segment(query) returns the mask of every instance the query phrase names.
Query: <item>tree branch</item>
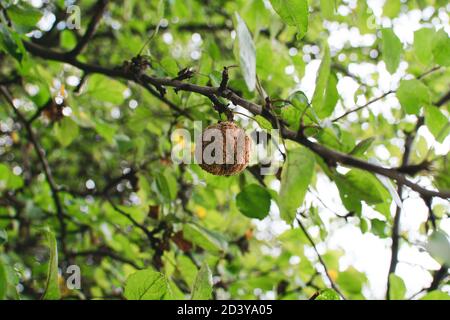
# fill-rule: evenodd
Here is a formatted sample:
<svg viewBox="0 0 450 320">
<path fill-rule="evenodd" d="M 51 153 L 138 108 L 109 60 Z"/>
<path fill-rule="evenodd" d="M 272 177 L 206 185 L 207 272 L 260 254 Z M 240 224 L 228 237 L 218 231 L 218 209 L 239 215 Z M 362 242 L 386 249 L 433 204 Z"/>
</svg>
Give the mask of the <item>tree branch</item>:
<svg viewBox="0 0 450 320">
<path fill-rule="evenodd" d="M 13 105 L 13 100 L 8 91 L 4 86 L 0 86 L 0 91 L 17 116 L 19 120 L 22 124 L 27 132 L 29 138 L 37 154 L 40 163 L 44 171 L 45 176 L 50 188 L 53 200 L 57 213 L 58 220 L 60 225 L 60 238 L 62 251 L 67 258 L 66 235 L 67 231 L 66 224 L 64 218 L 64 212 L 62 204 L 58 194 L 59 189 L 54 179 L 43 148 L 41 146 L 30 124 L 18 109 Z"/>
<path fill-rule="evenodd" d="M 439 270 L 435 271 L 431 285 L 426 289 L 428 292 L 439 289 L 438 288 L 440 283 L 445 279 L 448 274 L 448 266 L 444 264 L 443 264 Z"/>
<path fill-rule="evenodd" d="M 388 274 L 386 294 L 386 299 L 390 301 L 390 275 L 395 273 L 396 267 L 398 262 L 399 240 L 400 221 L 401 211 L 401 207 L 397 206 L 394 218 L 392 233 L 391 240 L 392 238 L 391 259 Z M 406 134 L 404 151 L 402 159 L 402 166 L 407 166 L 409 162 L 409 159 L 411 151 L 411 147 L 415 137 L 415 135 L 420 126 L 419 120 L 413 131 Z M 397 187 L 397 192 L 402 199 L 403 186 L 400 182 Z"/>
<path fill-rule="evenodd" d="M 112 200 L 108 198 L 108 201 L 115 211 L 119 213 L 125 217 L 136 227 L 142 231 L 147 237 L 152 244 L 154 240 L 153 233 L 150 231 L 143 225 L 139 223 L 128 213 L 118 207 Z"/>
<path fill-rule="evenodd" d="M 379 174 L 395 180 L 399 183 L 409 187 L 423 196 L 430 197 L 450 198 L 450 191 L 436 191 L 427 189 L 409 180 L 402 174 L 395 169 L 382 167 L 353 157 L 328 148 L 299 135 L 295 132 L 284 127 L 281 127 L 281 133 L 283 138 L 289 139 L 298 142 L 311 150 L 323 158 L 349 166 Z M 202 86 L 168 78 L 160 78 L 151 76 L 143 73 L 139 78 L 140 81 L 149 83 L 154 86 L 168 86 L 179 90 L 192 92 L 200 94 L 206 97 L 216 96 L 225 98 L 255 114 L 263 116 L 273 123 L 277 122 L 273 115 L 261 106 L 245 99 L 241 97 L 230 89 L 221 90 L 217 87 L 206 86 Z M 70 57 L 65 54 L 51 50 L 47 50 L 35 44 L 28 42 L 24 42 L 26 49 L 33 54 L 46 59 L 68 63 L 82 70 L 92 73 L 100 73 L 108 76 L 125 79 L 136 82 L 136 76 L 119 68 L 110 69 L 95 65 L 87 64 Z"/>
<path fill-rule="evenodd" d="M 332 120 L 332 122 L 335 122 L 342 119 L 350 114 L 361 110 L 367 107 L 373 103 L 378 101 L 384 98 L 390 94 L 394 93 L 397 91 L 395 90 L 390 90 L 385 93 L 371 100 L 365 104 L 356 108 L 349 110 L 340 116 L 337 117 Z M 432 73 L 436 71 L 441 69 L 441 67 L 440 66 L 436 66 L 416 77 L 418 80 L 422 79 Z M 440 106 L 450 99 L 450 92 L 448 92 L 446 96 L 445 96 L 440 100 L 435 103 L 436 106 Z M 342 72 L 343 72 L 341 68 L 340 70 Z"/>
<path fill-rule="evenodd" d="M 70 56 L 75 57 L 79 55 L 86 47 L 88 43 L 93 36 L 100 22 L 104 12 L 108 4 L 109 0 L 98 0 L 94 7 L 94 14 L 91 20 L 88 25 L 86 32 L 78 42 L 74 49 L 72 49 L 69 53 Z"/>
<path fill-rule="evenodd" d="M 301 222 L 299 218 L 296 218 L 297 221 L 300 227 L 306 236 L 308 240 L 312 246 L 317 256 L 319 261 L 322 265 L 324 269 L 325 273 L 327 277 L 330 282 L 332 288 L 345 300 L 346 300 L 345 296 L 343 294 L 334 282 L 330 275 L 329 274 L 327 267 L 322 257 L 319 253 L 313 240 L 302 223 Z"/>
<path fill-rule="evenodd" d="M 108 248 L 102 247 L 100 248 L 91 250 L 77 251 L 67 253 L 70 257 L 74 257 L 91 256 L 103 258 L 104 257 L 108 257 L 114 260 L 131 265 L 132 266 L 136 269 L 142 269 L 142 267 L 135 263 L 131 260 L 123 257 L 117 254 L 112 250 Z"/>
<path fill-rule="evenodd" d="M 408 300 L 412 300 L 417 296 L 422 293 L 426 292 L 430 292 L 438 289 L 439 286 L 442 281 L 447 277 L 448 273 L 448 266 L 444 265 L 442 265 L 440 269 L 439 269 L 434 272 L 432 282 L 428 288 L 424 288 L 412 295 Z"/>
</svg>

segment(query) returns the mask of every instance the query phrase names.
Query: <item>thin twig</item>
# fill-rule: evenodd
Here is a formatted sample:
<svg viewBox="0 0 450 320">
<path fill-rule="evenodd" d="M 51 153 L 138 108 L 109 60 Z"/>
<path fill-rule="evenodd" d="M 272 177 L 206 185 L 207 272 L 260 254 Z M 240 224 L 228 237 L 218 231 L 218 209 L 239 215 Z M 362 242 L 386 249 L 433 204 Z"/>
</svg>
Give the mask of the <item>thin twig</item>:
<svg viewBox="0 0 450 320">
<path fill-rule="evenodd" d="M 62 204 L 58 194 L 59 189 L 56 183 L 52 174 L 51 169 L 47 160 L 44 149 L 41 146 L 30 124 L 18 109 L 14 105 L 13 100 L 8 91 L 4 86 L 0 86 L 0 91 L 17 116 L 27 132 L 29 138 L 37 154 L 40 163 L 44 171 L 45 176 L 48 183 L 50 187 L 51 192 L 53 201 L 56 208 L 58 220 L 60 225 L 60 238 L 63 255 L 64 253 L 67 258 L 66 235 L 67 230 L 66 224 L 64 218 L 64 212 Z"/>
<path fill-rule="evenodd" d="M 389 91 L 371 100 L 365 104 L 363 105 L 350 110 L 339 116 L 333 119 L 332 121 L 335 122 L 347 116 L 352 113 L 357 112 L 382 99 L 391 94 L 397 92 L 394 90 L 389 90 Z M 438 66 L 436 66 L 416 77 L 419 80 L 440 69 L 442 67 Z M 436 103 L 439 104 L 439 102 Z"/>
<path fill-rule="evenodd" d="M 328 269 L 322 257 L 318 251 L 314 242 L 312 238 L 298 217 L 296 219 L 300 227 L 306 236 L 308 240 L 313 248 L 317 256 L 319 261 L 323 267 L 325 273 L 327 277 L 330 282 L 331 286 L 342 298 L 342 299 L 346 300 L 346 298 L 334 282 L 330 275 L 328 271 Z"/>
<path fill-rule="evenodd" d="M 78 251 L 70 252 L 67 254 L 71 257 L 95 256 L 98 257 L 108 257 L 114 260 L 131 265 L 132 266 L 136 269 L 141 269 L 143 268 L 131 260 L 123 257 L 117 254 L 110 249 L 108 248 L 102 247 L 97 249 Z"/>
<path fill-rule="evenodd" d="M 94 14 L 91 20 L 88 25 L 86 32 L 78 42 L 74 49 L 69 52 L 69 56 L 75 57 L 79 55 L 86 47 L 93 36 L 99 24 L 108 4 L 109 0 L 98 0 L 94 7 Z"/>
<path fill-rule="evenodd" d="M 390 300 L 390 290 L 391 286 L 390 279 L 390 275 L 395 273 L 396 267 L 398 263 L 399 239 L 400 225 L 401 207 L 397 206 L 394 218 L 391 237 L 392 241 L 391 253 L 391 257 L 388 275 L 387 281 L 386 298 L 388 300 Z M 411 147 L 415 137 L 417 131 L 419 127 L 419 121 L 412 132 L 406 133 L 404 151 L 401 166 L 407 166 L 409 162 L 409 159 L 411 151 Z M 397 187 L 397 192 L 401 198 L 402 197 L 403 185 L 399 183 Z"/>
<path fill-rule="evenodd" d="M 343 114 L 333 119 L 332 122 L 334 122 L 338 121 L 352 113 L 358 112 L 359 111 L 378 101 L 395 92 L 396 91 L 390 90 L 389 91 L 369 101 L 365 104 L 357 107 L 353 109 L 349 110 Z"/>
</svg>

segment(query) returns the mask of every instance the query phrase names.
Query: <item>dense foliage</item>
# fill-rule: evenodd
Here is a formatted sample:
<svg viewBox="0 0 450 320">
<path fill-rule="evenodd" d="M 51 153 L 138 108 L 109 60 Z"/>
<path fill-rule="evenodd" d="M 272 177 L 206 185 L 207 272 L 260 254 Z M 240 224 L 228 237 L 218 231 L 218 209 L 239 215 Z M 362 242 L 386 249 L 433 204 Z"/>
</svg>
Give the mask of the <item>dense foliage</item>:
<svg viewBox="0 0 450 320">
<path fill-rule="evenodd" d="M 414 298 L 446 299 L 450 246 L 447 234 L 450 190 L 449 139 L 450 64 L 449 9 L 447 0 L 390 1 L 308 0 L 226 0 L 28 1 L 6 0 L 0 2 L 0 299 L 211 299 L 317 299 L 410 298 L 405 281 L 396 272 L 401 248 L 419 247 L 429 253 L 440 267 L 429 268 L 429 282 Z M 250 165 L 242 174 L 226 177 L 209 175 L 196 164 L 173 162 L 172 147 L 189 143 L 173 132 L 183 128 L 193 133 L 195 120 L 206 126 L 229 117 L 249 131 L 279 129 L 281 133 L 271 174 L 262 174 L 262 164 L 254 156 Z M 390 250 L 389 270 L 384 270 L 383 297 L 372 294 L 365 271 L 344 262 L 347 252 L 331 241 L 333 232 L 350 225 L 385 242 Z M 400 216 L 407 214 L 401 202 L 412 198 L 428 212 L 414 232 L 402 232 Z M 413 37 L 398 36 L 404 21 L 415 20 Z"/>
</svg>

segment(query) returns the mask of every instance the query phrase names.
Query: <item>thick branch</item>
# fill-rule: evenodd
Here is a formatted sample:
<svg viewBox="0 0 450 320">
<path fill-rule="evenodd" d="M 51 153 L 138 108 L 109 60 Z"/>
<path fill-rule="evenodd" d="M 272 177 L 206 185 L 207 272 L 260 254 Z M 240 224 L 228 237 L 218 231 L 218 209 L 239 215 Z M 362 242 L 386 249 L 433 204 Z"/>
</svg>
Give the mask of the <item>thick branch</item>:
<svg viewBox="0 0 450 320">
<path fill-rule="evenodd" d="M 353 157 L 349 155 L 333 150 L 300 136 L 295 132 L 286 128 L 282 127 L 281 133 L 283 137 L 297 142 L 305 146 L 323 158 L 349 166 L 361 169 L 382 175 L 395 180 L 399 183 L 407 186 L 424 196 L 429 197 L 440 197 L 445 199 L 450 198 L 450 191 L 435 191 L 424 188 L 417 184 L 409 180 L 402 174 L 394 169 L 382 167 Z M 140 81 L 147 82 L 155 86 L 169 86 L 179 90 L 187 91 L 197 93 L 206 97 L 217 96 L 223 97 L 255 114 L 265 116 L 270 122 L 276 122 L 276 119 L 261 106 L 245 99 L 241 97 L 229 89 L 221 90 L 217 87 L 202 86 L 168 78 L 158 78 L 144 74 L 140 76 Z M 31 53 L 46 59 L 54 60 L 68 63 L 82 70 L 93 73 L 99 73 L 113 77 L 136 81 L 135 75 L 128 73 L 121 69 L 110 69 L 99 66 L 83 63 L 72 58 L 63 53 L 47 50 L 37 45 L 25 41 L 25 46 Z"/>
</svg>

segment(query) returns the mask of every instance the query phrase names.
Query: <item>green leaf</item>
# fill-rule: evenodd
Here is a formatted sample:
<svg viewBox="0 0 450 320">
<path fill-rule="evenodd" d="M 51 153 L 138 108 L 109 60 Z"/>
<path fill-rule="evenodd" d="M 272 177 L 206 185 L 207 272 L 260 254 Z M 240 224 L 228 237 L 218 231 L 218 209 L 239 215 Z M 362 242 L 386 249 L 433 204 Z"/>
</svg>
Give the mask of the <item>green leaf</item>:
<svg viewBox="0 0 450 320">
<path fill-rule="evenodd" d="M 4 25 L 0 23 L 0 50 L 5 52 L 9 54 L 15 58 L 18 62 L 22 63 L 27 53 L 25 49 L 21 39 L 17 32 L 8 28 Z"/>
<path fill-rule="evenodd" d="M 322 257 L 325 263 L 330 270 L 331 271 L 337 271 L 339 268 L 339 261 L 342 256 L 343 252 L 339 250 L 328 250 L 324 255 L 323 253 Z"/>
<path fill-rule="evenodd" d="M 45 106 L 50 99 L 52 98 L 51 95 L 50 89 L 48 85 L 44 79 L 38 79 L 40 78 L 36 79 L 36 84 L 39 88 L 39 92 L 35 95 L 34 96 L 30 96 L 30 98 L 36 105 L 37 106 L 41 108 Z M 36 77 L 40 77 L 40 75 L 36 75 Z M 38 70 L 37 73 L 39 72 Z"/>
<path fill-rule="evenodd" d="M 444 231 L 440 230 L 435 230 L 430 236 L 426 245 L 426 248 L 432 257 L 442 264 L 450 265 L 450 243 L 448 235 Z"/>
<path fill-rule="evenodd" d="M 439 190 L 449 190 L 450 188 L 450 164 L 444 163 L 443 167 L 438 171 L 434 179 L 434 181 Z"/>
<path fill-rule="evenodd" d="M 177 191 L 178 191 L 176 178 L 167 170 L 166 169 L 163 173 L 159 173 L 156 177 L 156 184 L 162 196 L 168 201 L 175 200 L 177 196 Z"/>
<path fill-rule="evenodd" d="M 391 28 L 385 28 L 381 30 L 382 42 L 382 47 L 383 59 L 386 65 L 387 70 L 392 74 L 396 71 L 399 65 L 400 61 L 400 56 L 402 52 L 402 45 L 399 39 Z"/>
<path fill-rule="evenodd" d="M 282 120 L 286 122 L 290 128 L 295 129 L 293 130 L 298 130 L 300 123 L 301 111 L 291 105 L 286 105 L 288 106 L 284 106 L 281 110 L 281 114 L 280 115 Z"/>
<path fill-rule="evenodd" d="M 328 45 L 325 45 L 324 52 L 317 76 L 315 89 L 312 100 L 312 105 L 318 116 L 321 118 L 325 117 L 329 113 L 325 108 L 325 102 L 327 98 L 327 89 L 329 84 L 331 61 L 329 49 Z"/>
<path fill-rule="evenodd" d="M 57 244 L 55 236 L 53 232 L 48 229 L 43 231 L 46 237 L 50 251 L 50 255 L 48 264 L 46 285 L 44 290 L 43 299 L 48 300 L 56 300 L 60 299 L 60 295 L 58 279 L 58 255 Z"/>
<path fill-rule="evenodd" d="M 191 223 L 188 223 L 183 225 L 183 234 L 185 239 L 195 244 L 212 253 L 219 253 L 224 251 L 226 247 L 226 242 L 215 234 L 213 232 L 209 231 L 202 227 Z"/>
<path fill-rule="evenodd" d="M 271 14 L 269 10 L 267 10 L 266 5 L 263 1 L 255 0 L 245 1 L 246 4 L 242 10 L 240 10 L 241 14 L 245 19 L 250 29 L 255 31 L 255 34 L 259 30 L 266 27 L 270 25 L 270 16 Z"/>
<path fill-rule="evenodd" d="M 430 132 L 431 132 L 437 141 L 441 143 L 443 142 L 450 132 L 450 125 L 448 117 L 443 114 L 439 109 L 440 108 L 430 105 L 424 107 L 425 113 L 425 123 Z"/>
<path fill-rule="evenodd" d="M 270 0 L 273 8 L 284 22 L 288 25 L 297 27 L 298 32 L 297 39 L 299 40 L 304 37 L 308 29 L 308 0 Z"/>
<path fill-rule="evenodd" d="M 10 174 L 8 181 L 8 188 L 14 190 L 20 189 L 24 184 L 23 178 L 13 173 Z"/>
<path fill-rule="evenodd" d="M 340 300 L 340 298 L 336 291 L 335 291 L 332 289 L 322 289 L 319 294 L 315 299 L 316 300 Z"/>
<path fill-rule="evenodd" d="M 350 155 L 355 156 L 362 156 L 368 149 L 371 145 L 375 139 L 374 137 L 371 137 L 360 141 L 352 150 L 350 153 Z"/>
<path fill-rule="evenodd" d="M 430 104 L 430 95 L 428 87 L 419 80 L 415 79 L 409 80 L 402 80 L 398 89 L 396 93 L 398 99 L 402 107 L 407 114 L 419 114 L 420 109 L 422 106 Z"/>
<path fill-rule="evenodd" d="M 394 198 L 397 204 L 401 203 L 399 196 L 396 189 L 393 185 L 391 180 L 390 180 L 385 177 L 376 174 L 377 182 L 380 182 L 376 184 L 376 185 L 379 192 L 384 201 L 375 205 L 373 208 L 385 216 L 388 222 L 391 218 L 391 213 L 390 209 L 391 203 Z"/>
<path fill-rule="evenodd" d="M 256 85 L 256 50 L 253 41 L 253 39 L 244 21 L 236 11 L 235 15 L 236 15 L 237 24 L 236 29 L 239 48 L 240 67 L 243 73 L 244 79 L 250 92 L 253 91 Z"/>
<path fill-rule="evenodd" d="M 15 175 L 7 165 L 3 164 L 0 163 L 0 191 L 7 189 L 14 190 L 21 188 L 24 184 L 22 177 Z"/>
<path fill-rule="evenodd" d="M 95 74 L 89 77 L 88 84 L 88 89 L 86 92 L 86 94 L 95 99 L 99 101 L 105 102 L 109 102 L 113 104 L 119 104 L 123 102 L 125 98 L 124 95 L 124 91 L 128 88 L 120 82 L 109 77 L 104 76 L 99 74 Z"/>
<path fill-rule="evenodd" d="M 245 186 L 243 190 L 237 195 L 236 199 L 236 203 L 240 211 L 246 216 L 250 218 L 264 219 L 268 215 L 270 208 L 271 196 L 269 192 L 263 187 L 254 183 L 249 185 Z"/>
<path fill-rule="evenodd" d="M 367 220 L 363 218 L 361 218 L 360 221 L 360 229 L 363 234 L 367 232 L 369 228 Z"/>
<path fill-rule="evenodd" d="M 168 75 L 172 77 L 178 76 L 177 75 L 179 71 L 179 68 L 175 60 L 171 57 L 163 57 L 160 62 L 161 67 L 162 67 L 167 74 Z"/>
<path fill-rule="evenodd" d="M 30 27 L 34 27 L 39 21 L 42 17 L 43 13 L 36 9 L 31 6 L 25 2 L 21 2 L 23 3 L 9 7 L 7 10 L 8 15 L 14 24 L 21 26 Z"/>
<path fill-rule="evenodd" d="M 338 83 L 337 77 L 335 73 L 331 73 L 328 79 L 328 81 L 325 93 L 325 97 L 324 101 L 323 106 L 320 110 L 316 111 L 319 118 L 324 118 L 330 116 L 333 112 L 338 101 L 339 97 L 339 95 L 337 89 L 337 81 Z"/>
<path fill-rule="evenodd" d="M 63 49 L 69 50 L 73 49 L 76 45 L 77 42 L 77 38 L 75 34 L 72 30 L 63 30 L 60 34 L 60 42 Z"/>
<path fill-rule="evenodd" d="M 390 286 L 389 290 L 390 298 L 393 300 L 401 300 L 405 298 L 406 291 L 406 287 L 402 278 L 394 274 L 390 274 L 389 276 L 390 282 Z"/>
<path fill-rule="evenodd" d="M 325 19 L 331 20 L 332 19 L 335 17 L 336 5 L 336 0 L 320 0 L 320 8 L 322 17 Z"/>
<path fill-rule="evenodd" d="M 167 280 L 165 276 L 161 273 L 150 269 L 141 270 L 134 273 L 129 276 L 126 281 L 124 295 L 126 299 L 131 300 L 160 300 L 166 297 L 169 293 L 169 289 Z"/>
<path fill-rule="evenodd" d="M 420 299 L 421 300 L 450 300 L 450 295 L 447 293 L 442 291 L 436 290 L 429 292 Z"/>
<path fill-rule="evenodd" d="M 1 259 L 0 260 L 0 300 L 4 300 L 6 297 L 7 289 L 8 285 L 7 280 L 7 276 L 6 269 Z"/>
<path fill-rule="evenodd" d="M 300 121 L 303 114 L 303 123 L 306 125 L 313 123 L 319 123 L 313 109 L 311 108 L 307 98 L 304 92 L 300 91 L 296 91 L 287 98 L 291 102 L 281 108 L 281 118 L 294 130 L 298 130 L 300 125 Z"/>
<path fill-rule="evenodd" d="M 435 35 L 435 30 L 428 28 L 423 28 L 418 30 L 414 34 L 414 40 L 413 47 L 415 55 L 420 62 L 425 65 L 431 64 L 433 57 L 432 48 L 433 50 L 433 39 Z"/>
<path fill-rule="evenodd" d="M 445 29 L 440 29 L 436 34 L 434 38 L 433 39 L 433 47 L 432 51 L 434 58 L 434 62 L 442 66 L 446 66 L 446 67 L 450 66 L 450 39 L 448 35 L 444 30 Z"/>
<path fill-rule="evenodd" d="M 373 234 L 381 238 L 385 238 L 387 237 L 386 228 L 386 221 L 381 220 L 376 218 L 372 219 L 371 220 L 371 230 Z"/>
<path fill-rule="evenodd" d="M 64 147 L 65 147 L 69 146 L 78 135 L 79 133 L 79 129 L 77 124 L 69 117 L 63 117 L 63 119 L 59 122 L 55 122 L 53 133 L 54 131 L 55 136 L 60 144 Z"/>
<path fill-rule="evenodd" d="M 272 125 L 269 120 L 260 115 L 256 115 L 255 118 L 255 119 L 260 127 L 265 130 L 269 131 L 273 129 Z"/>
<path fill-rule="evenodd" d="M 343 144 L 340 138 L 339 139 L 340 133 L 340 129 L 338 126 L 334 125 L 333 126 L 322 128 L 317 135 L 317 137 L 320 143 L 333 149 L 340 151 L 344 151 Z M 347 152 L 351 150 L 352 149 L 348 150 L 347 151 Z"/>
<path fill-rule="evenodd" d="M 212 295 L 212 284 L 213 286 L 212 278 L 212 274 L 208 265 L 205 261 L 201 267 L 197 274 L 193 288 L 191 296 L 191 300 L 209 300 Z"/>
<path fill-rule="evenodd" d="M 288 150 L 287 155 L 287 161 L 283 167 L 281 178 L 281 186 L 278 201 L 278 205 L 280 209 L 280 216 L 289 224 L 291 224 L 295 218 L 297 210 L 302 204 L 308 187 L 313 176 L 314 171 L 315 157 L 309 150 L 303 147 L 300 147 L 292 150 Z"/>
<path fill-rule="evenodd" d="M 196 266 L 192 261 L 191 259 L 184 255 L 179 255 L 176 260 L 177 270 L 178 268 L 183 278 L 191 289 L 191 292 L 194 285 L 198 271 Z"/>
<path fill-rule="evenodd" d="M 304 92 L 300 91 L 296 91 L 290 95 L 288 99 L 295 108 L 302 112 L 309 107 L 309 104 L 308 99 Z"/>
<path fill-rule="evenodd" d="M 373 13 L 371 9 L 368 5 L 367 1 L 357 1 L 356 14 L 356 24 L 361 34 L 365 34 L 372 33 L 374 32 L 373 27 L 369 22 L 371 21 L 375 21 L 375 18 Z"/>
<path fill-rule="evenodd" d="M 106 122 L 101 119 L 96 119 L 94 120 L 95 124 L 95 129 L 100 136 L 104 138 L 107 142 L 111 144 L 113 143 L 115 134 L 117 130 L 116 127 Z"/>
<path fill-rule="evenodd" d="M 337 173 L 335 176 L 335 181 L 341 195 L 341 199 L 344 201 L 345 198 L 350 198 L 364 201 L 369 204 L 375 204 L 379 203 L 383 201 L 383 195 L 380 193 L 379 188 L 384 188 L 375 176 L 365 171 L 358 169 L 352 169 L 344 175 Z"/>
<path fill-rule="evenodd" d="M 361 293 L 363 285 L 367 280 L 366 276 L 352 267 L 343 272 L 339 272 L 336 282 L 339 286 L 342 289 L 350 294 L 356 295 Z"/>
</svg>

